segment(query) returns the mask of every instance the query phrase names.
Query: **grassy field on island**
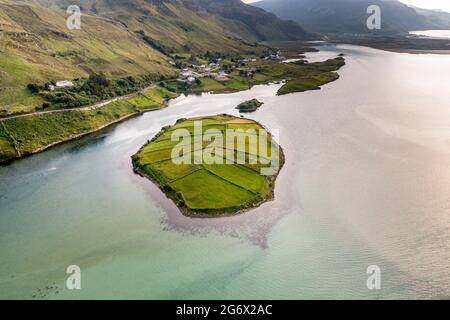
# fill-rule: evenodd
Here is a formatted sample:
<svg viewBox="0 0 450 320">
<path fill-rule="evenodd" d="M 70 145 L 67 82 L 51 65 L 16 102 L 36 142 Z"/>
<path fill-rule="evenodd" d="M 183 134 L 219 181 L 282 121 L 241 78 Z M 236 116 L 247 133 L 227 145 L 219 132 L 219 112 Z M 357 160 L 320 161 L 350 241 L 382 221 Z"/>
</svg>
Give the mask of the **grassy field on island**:
<svg viewBox="0 0 450 320">
<path fill-rule="evenodd" d="M 261 174 L 261 168 L 269 165 L 258 160 L 272 158 L 280 162 L 280 168 L 284 160 L 281 149 L 276 148 L 272 155 L 270 148 L 271 136 L 264 136 L 261 132 L 267 133 L 256 121 L 225 115 L 178 120 L 175 125 L 166 127 L 151 140 L 146 143 L 132 158 L 134 167 L 137 172 L 153 180 L 181 209 L 186 215 L 196 215 L 217 216 L 223 214 L 232 214 L 254 206 L 273 197 L 273 189 L 276 175 L 266 176 Z M 223 141 L 227 141 L 227 129 L 242 130 L 237 132 L 237 139 L 245 139 L 245 151 L 234 143 L 232 148 L 222 144 L 212 147 L 210 140 L 216 143 L 217 141 L 208 137 L 213 129 L 222 134 Z M 197 145 L 192 138 L 188 142 L 172 139 L 172 135 L 178 130 L 183 130 L 198 138 L 199 131 L 194 130 L 195 123 L 202 122 L 200 141 Z M 206 153 L 212 153 L 222 160 L 213 163 L 206 161 L 194 161 Z M 267 150 L 262 150 L 258 144 L 259 136 L 267 140 Z M 228 165 L 226 159 L 235 160 L 240 152 L 245 159 L 245 163 L 234 161 Z M 173 149 L 180 145 L 187 147 L 180 154 L 176 153 L 174 158 Z M 185 157 L 190 160 L 180 164 L 177 157 Z M 250 164 L 250 158 L 258 159 L 255 163 Z M 254 140 L 250 137 L 253 128 Z"/>
</svg>

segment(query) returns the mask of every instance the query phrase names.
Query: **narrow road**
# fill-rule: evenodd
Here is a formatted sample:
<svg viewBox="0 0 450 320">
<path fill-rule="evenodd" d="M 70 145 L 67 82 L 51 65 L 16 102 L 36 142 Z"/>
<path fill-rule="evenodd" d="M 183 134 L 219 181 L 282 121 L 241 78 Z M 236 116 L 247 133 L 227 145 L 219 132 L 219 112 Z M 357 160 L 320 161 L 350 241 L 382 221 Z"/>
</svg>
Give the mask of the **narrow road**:
<svg viewBox="0 0 450 320">
<path fill-rule="evenodd" d="M 40 115 L 56 113 L 71 111 L 75 111 L 92 110 L 102 107 L 108 104 L 116 101 L 120 101 L 134 96 L 146 91 L 156 86 L 154 84 L 147 87 L 137 92 L 133 93 L 123 96 L 117 97 L 107 100 L 102 101 L 92 105 L 82 107 L 74 108 L 58 109 L 56 110 L 40 111 L 25 113 L 3 117 L 0 117 L 0 121 L 17 118 L 36 115 L 36 116 Z"/>
</svg>

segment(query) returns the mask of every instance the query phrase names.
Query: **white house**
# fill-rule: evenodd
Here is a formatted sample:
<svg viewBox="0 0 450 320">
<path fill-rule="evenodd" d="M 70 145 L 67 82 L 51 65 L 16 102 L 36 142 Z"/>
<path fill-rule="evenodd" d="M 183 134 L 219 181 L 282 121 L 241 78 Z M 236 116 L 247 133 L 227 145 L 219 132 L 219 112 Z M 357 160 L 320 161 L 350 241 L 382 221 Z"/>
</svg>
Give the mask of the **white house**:
<svg viewBox="0 0 450 320">
<path fill-rule="evenodd" d="M 181 76 L 186 77 L 192 76 L 193 74 L 193 72 L 189 70 L 183 72 L 182 71 Z"/>
<path fill-rule="evenodd" d="M 215 76 L 215 80 L 218 81 L 227 81 L 229 80 L 228 76 L 229 75 L 224 72 L 225 71 L 221 71 Z"/>
<path fill-rule="evenodd" d="M 65 81 L 60 81 L 56 82 L 56 88 L 60 88 L 71 87 L 75 85 L 71 82 L 72 81 L 67 80 L 63 80 Z"/>
</svg>

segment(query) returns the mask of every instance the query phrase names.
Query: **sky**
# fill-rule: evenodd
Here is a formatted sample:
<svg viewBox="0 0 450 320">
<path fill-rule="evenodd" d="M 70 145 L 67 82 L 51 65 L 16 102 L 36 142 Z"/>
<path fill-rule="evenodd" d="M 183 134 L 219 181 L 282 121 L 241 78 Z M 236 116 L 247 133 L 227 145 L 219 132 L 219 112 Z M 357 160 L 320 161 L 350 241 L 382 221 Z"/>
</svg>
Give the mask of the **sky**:
<svg viewBox="0 0 450 320">
<path fill-rule="evenodd" d="M 450 12 L 450 0 L 399 0 L 403 3 L 413 5 L 421 8 L 432 9 L 439 9 Z M 258 1 L 256 0 L 242 0 L 247 3 Z"/>
</svg>

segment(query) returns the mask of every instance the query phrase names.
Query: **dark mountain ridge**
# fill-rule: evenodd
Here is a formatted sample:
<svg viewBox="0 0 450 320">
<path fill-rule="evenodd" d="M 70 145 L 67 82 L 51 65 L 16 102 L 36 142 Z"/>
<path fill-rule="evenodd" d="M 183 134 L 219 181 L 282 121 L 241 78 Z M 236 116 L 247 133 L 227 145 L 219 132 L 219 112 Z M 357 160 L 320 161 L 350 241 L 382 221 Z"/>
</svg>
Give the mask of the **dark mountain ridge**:
<svg viewBox="0 0 450 320">
<path fill-rule="evenodd" d="M 408 6 L 396 0 L 263 0 L 251 4 L 276 14 L 281 19 L 291 19 L 297 22 L 301 22 L 303 27 L 311 31 L 321 33 L 386 34 L 403 34 L 409 31 L 415 30 L 436 29 L 450 29 L 450 14 L 430 10 L 418 9 Z M 371 5 L 378 5 L 381 9 L 381 30 L 369 30 L 366 25 L 367 17 L 368 19 L 367 8 Z"/>
</svg>

